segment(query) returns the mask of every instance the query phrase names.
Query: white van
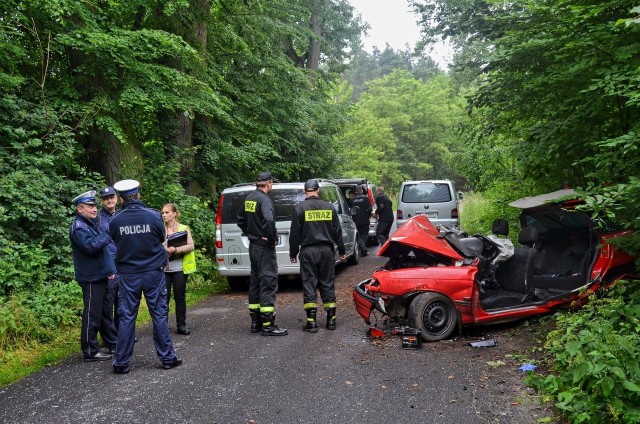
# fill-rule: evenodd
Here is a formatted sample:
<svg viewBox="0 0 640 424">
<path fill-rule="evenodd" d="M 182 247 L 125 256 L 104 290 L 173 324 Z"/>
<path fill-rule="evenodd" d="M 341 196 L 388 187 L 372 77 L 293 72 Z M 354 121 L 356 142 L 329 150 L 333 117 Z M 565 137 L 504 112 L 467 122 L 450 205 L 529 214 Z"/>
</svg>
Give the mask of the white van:
<svg viewBox="0 0 640 424">
<path fill-rule="evenodd" d="M 238 184 L 224 190 L 219 200 L 216 217 L 216 256 L 219 275 L 227 277 L 229 286 L 236 291 L 248 288 L 248 279 L 250 275 L 249 240 L 237 225 L 237 216 L 240 205 L 244 205 L 245 196 L 257 188 L 254 183 Z M 273 201 L 278 237 L 276 248 L 279 275 L 296 276 L 300 274 L 299 263 L 291 263 L 289 256 L 289 234 L 294 207 L 305 199 L 304 182 L 293 182 L 291 183 L 274 183 L 269 195 Z M 332 204 L 339 216 L 347 258 L 347 263 L 355 265 L 359 262 L 359 250 L 357 246 L 357 229 L 352 219 L 350 209 L 340 189 L 334 184 L 325 180 L 318 180 L 320 187 L 319 197 Z M 341 262 L 337 248 L 335 253 L 336 263 Z"/>
<path fill-rule="evenodd" d="M 440 225 L 451 228 L 459 228 L 458 206 L 458 202 L 454 185 L 450 180 L 426 180 L 424 181 L 407 181 L 403 182 L 399 191 L 396 215 L 398 228 L 407 220 L 416 215 L 425 215 L 435 226 Z"/>
</svg>

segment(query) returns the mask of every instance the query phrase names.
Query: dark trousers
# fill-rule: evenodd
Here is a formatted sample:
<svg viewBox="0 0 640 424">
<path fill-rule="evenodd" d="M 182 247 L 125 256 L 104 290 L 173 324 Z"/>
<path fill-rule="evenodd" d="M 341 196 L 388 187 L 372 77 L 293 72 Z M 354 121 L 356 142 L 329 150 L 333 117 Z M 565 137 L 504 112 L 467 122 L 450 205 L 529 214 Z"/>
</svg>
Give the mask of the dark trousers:
<svg viewBox="0 0 640 424">
<path fill-rule="evenodd" d="M 167 292 L 167 303 L 169 304 L 173 290 L 176 312 L 176 322 L 178 327 L 185 326 L 186 324 L 186 285 L 188 277 L 181 270 L 176 272 L 165 272 L 165 277 Z"/>
<path fill-rule="evenodd" d="M 117 333 L 119 326 L 119 320 L 117 311 L 118 309 L 118 292 L 120 281 L 119 275 L 115 274 L 115 278 L 108 280 L 107 289 L 105 296 L 109 296 L 105 299 L 105 303 L 108 302 L 111 306 L 109 312 L 113 319 L 114 327 Z"/>
<path fill-rule="evenodd" d="M 83 295 L 83 310 L 81 332 L 81 349 L 86 359 L 93 356 L 100 352 L 97 336 L 99 332 L 104 343 L 109 347 L 115 347 L 117 340 L 116 331 L 113 324 L 112 313 L 112 303 L 110 303 L 107 294 L 107 278 L 94 282 L 89 282 L 79 283 L 82 289 Z"/>
<path fill-rule="evenodd" d="M 304 246 L 301 248 L 299 256 L 303 289 L 303 300 L 305 305 L 310 304 L 315 304 L 317 300 L 316 290 L 319 289 L 320 295 L 324 304 L 335 304 L 336 300 L 334 283 L 335 281 L 335 267 L 333 247 L 326 244 L 317 244 L 319 245 Z"/>
<path fill-rule="evenodd" d="M 144 294 L 153 325 L 153 340 L 158 358 L 164 363 L 170 363 L 175 359 L 176 355 L 169 332 L 167 320 L 168 309 L 167 304 L 167 297 L 164 274 L 163 270 L 155 270 L 134 274 L 120 274 L 121 279 L 119 291 L 119 309 L 120 325 L 115 359 L 113 363 L 114 367 L 123 368 L 129 365 L 134 348 L 135 326 L 142 294 Z"/>
<path fill-rule="evenodd" d="M 378 241 L 380 245 L 384 244 L 389 237 L 389 235 L 391 228 L 393 224 L 393 221 L 378 221 L 377 227 L 376 230 L 376 234 Z"/>
<path fill-rule="evenodd" d="M 367 246 L 369 226 L 369 222 L 365 224 L 356 224 L 357 231 L 358 235 L 357 240 L 358 238 L 358 244 L 360 251 L 360 252 L 364 252 L 366 250 Z"/>
<path fill-rule="evenodd" d="M 275 247 L 267 245 L 265 241 L 259 240 L 250 242 L 249 250 L 249 254 L 251 266 L 248 300 L 250 309 L 253 309 L 251 305 L 259 305 L 262 311 L 264 307 L 275 307 L 276 295 L 278 287 L 278 271 Z"/>
</svg>

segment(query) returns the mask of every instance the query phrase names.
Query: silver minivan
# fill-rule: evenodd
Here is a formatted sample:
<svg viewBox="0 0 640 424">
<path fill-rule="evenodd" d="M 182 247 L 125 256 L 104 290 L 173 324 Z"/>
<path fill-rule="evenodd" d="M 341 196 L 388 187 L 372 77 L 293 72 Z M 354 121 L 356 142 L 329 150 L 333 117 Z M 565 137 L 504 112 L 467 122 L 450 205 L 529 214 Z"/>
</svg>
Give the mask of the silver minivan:
<svg viewBox="0 0 640 424">
<path fill-rule="evenodd" d="M 459 228 L 458 206 L 458 202 L 454 185 L 450 180 L 425 180 L 423 181 L 406 181 L 402 183 L 399 193 L 396 215 L 398 228 L 406 221 L 413 216 L 422 214 L 426 216 L 435 226 L 440 225 L 451 228 Z"/>
<path fill-rule="evenodd" d="M 237 225 L 237 214 L 248 193 L 255 190 L 255 184 L 248 183 L 235 185 L 223 191 L 219 200 L 216 217 L 216 260 L 219 274 L 226 277 L 231 288 L 235 290 L 247 289 L 250 272 L 249 239 Z M 290 183 L 274 183 L 269 195 L 273 201 L 278 237 L 276 248 L 279 275 L 296 277 L 300 274 L 299 263 L 291 263 L 289 256 L 289 234 L 294 207 L 305 199 L 304 182 L 292 182 Z M 359 262 L 359 250 L 357 246 L 357 229 L 352 219 L 350 209 L 340 189 L 332 182 L 319 180 L 320 190 L 319 198 L 332 204 L 338 215 L 342 230 L 343 239 L 347 255 L 347 263 L 355 265 Z M 341 262 L 336 249 L 336 263 Z"/>
</svg>

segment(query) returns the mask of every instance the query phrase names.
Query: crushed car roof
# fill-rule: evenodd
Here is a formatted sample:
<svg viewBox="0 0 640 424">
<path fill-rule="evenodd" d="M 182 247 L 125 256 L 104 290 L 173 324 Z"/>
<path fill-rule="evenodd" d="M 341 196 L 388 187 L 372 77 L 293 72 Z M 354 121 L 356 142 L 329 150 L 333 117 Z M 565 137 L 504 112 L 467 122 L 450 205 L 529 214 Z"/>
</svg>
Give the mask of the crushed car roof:
<svg viewBox="0 0 640 424">
<path fill-rule="evenodd" d="M 515 208 L 525 209 L 537 207 L 544 205 L 548 203 L 577 197 L 577 192 L 573 189 L 564 189 L 548 193 L 535 196 L 525 197 L 514 201 L 508 204 Z"/>
<path fill-rule="evenodd" d="M 389 256 L 384 254 L 387 252 L 392 255 L 399 250 L 398 245 L 409 247 L 413 249 L 419 249 L 434 253 L 455 260 L 461 260 L 464 258 L 452 248 L 449 244 L 441 235 L 439 230 L 435 228 L 431 222 L 424 215 L 417 215 L 406 222 L 397 230 L 393 234 L 391 238 L 379 249 L 376 256 Z"/>
</svg>

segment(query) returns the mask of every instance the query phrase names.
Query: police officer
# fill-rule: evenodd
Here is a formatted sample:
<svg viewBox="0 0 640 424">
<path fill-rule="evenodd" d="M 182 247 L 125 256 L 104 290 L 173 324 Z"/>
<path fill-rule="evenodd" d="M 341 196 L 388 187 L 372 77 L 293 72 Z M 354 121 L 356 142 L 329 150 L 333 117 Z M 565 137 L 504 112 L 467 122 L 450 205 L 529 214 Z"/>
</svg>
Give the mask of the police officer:
<svg viewBox="0 0 640 424">
<path fill-rule="evenodd" d="M 368 196 L 363 193 L 362 187 L 356 187 L 356 195 L 351 200 L 351 207 L 356 208 L 357 212 L 353 216 L 353 220 L 356 225 L 358 234 L 358 245 L 360 250 L 361 256 L 367 256 L 368 252 L 366 248 L 367 244 L 368 234 L 370 222 L 370 217 L 372 210 L 372 206 Z"/>
<path fill-rule="evenodd" d="M 96 222 L 97 210 L 95 191 L 91 190 L 76 197 L 72 200 L 76 208 L 76 217 L 69 230 L 69 235 L 72 248 L 75 274 L 75 278 L 81 287 L 83 294 L 83 309 L 81 333 L 81 347 L 84 357 L 84 361 L 101 361 L 111 359 L 111 354 L 100 352 L 97 336 L 98 331 L 106 346 L 111 349 L 116 346 L 116 331 L 108 307 L 111 307 L 106 294 L 109 279 L 113 279 L 116 272 L 113 258 L 106 247 L 112 241 L 108 233 L 102 231 Z"/>
<path fill-rule="evenodd" d="M 277 232 L 275 223 L 274 208 L 271 198 L 267 195 L 272 189 L 273 180 L 271 172 L 262 172 L 257 175 L 256 189 L 248 194 L 238 213 L 237 225 L 247 234 L 250 242 L 249 249 L 249 255 L 251 266 L 248 300 L 251 319 L 251 333 L 261 332 L 263 336 L 283 336 L 288 334 L 287 329 L 280 329 L 275 323 L 275 306 L 278 283 L 278 270 L 275 246 L 277 242 Z"/>
<path fill-rule="evenodd" d="M 98 213 L 98 220 L 100 228 L 105 233 L 109 234 L 109 224 L 111 217 L 116 213 L 117 197 L 114 187 L 109 186 L 102 188 L 99 192 L 102 206 Z M 119 326 L 119 321 L 117 312 L 118 304 L 118 299 L 119 277 L 116 273 L 113 278 L 109 280 L 107 290 L 107 297 L 105 300 L 105 306 L 109 307 L 108 311 L 112 316 L 115 329 L 117 330 Z M 106 246 L 115 261 L 116 251 L 116 244 L 112 241 Z M 111 353 L 115 353 L 115 344 L 109 348 Z"/>
<path fill-rule="evenodd" d="M 389 237 L 389 235 L 394 219 L 391 200 L 386 195 L 384 192 L 384 187 L 377 187 L 376 208 L 376 214 L 378 222 L 376 229 L 376 235 L 380 245 L 382 245 Z"/>
<path fill-rule="evenodd" d="M 163 269 L 167 261 L 167 254 L 163 244 L 166 237 L 164 224 L 159 211 L 148 208 L 140 199 L 139 182 L 135 180 L 122 180 L 113 185 L 123 204 L 122 210 L 113 216 L 109 225 L 111 235 L 117 247 L 116 267 L 121 279 L 119 293 L 119 310 L 120 324 L 115 359 L 113 363 L 114 373 L 125 374 L 130 371 L 130 360 L 133 352 L 135 336 L 135 323 L 142 294 L 144 294 L 153 323 L 153 339 L 157 355 L 162 363 L 162 368 L 166 370 L 182 365 L 182 360 L 177 357 L 169 334 L 167 317 L 168 313 L 167 296 Z"/>
<path fill-rule="evenodd" d="M 303 331 L 314 333 L 318 331 L 316 320 L 317 304 L 316 288 L 319 289 L 324 308 L 327 312 L 326 329 L 335 330 L 336 326 L 336 314 L 334 242 L 342 260 L 346 259 L 341 227 L 336 213 L 331 204 L 318 198 L 320 188 L 317 180 L 311 179 L 303 184 L 306 195 L 305 201 L 295 206 L 290 229 L 290 261 L 295 264 L 300 253 L 300 265 L 303 284 L 303 300 L 307 318 Z"/>
</svg>

